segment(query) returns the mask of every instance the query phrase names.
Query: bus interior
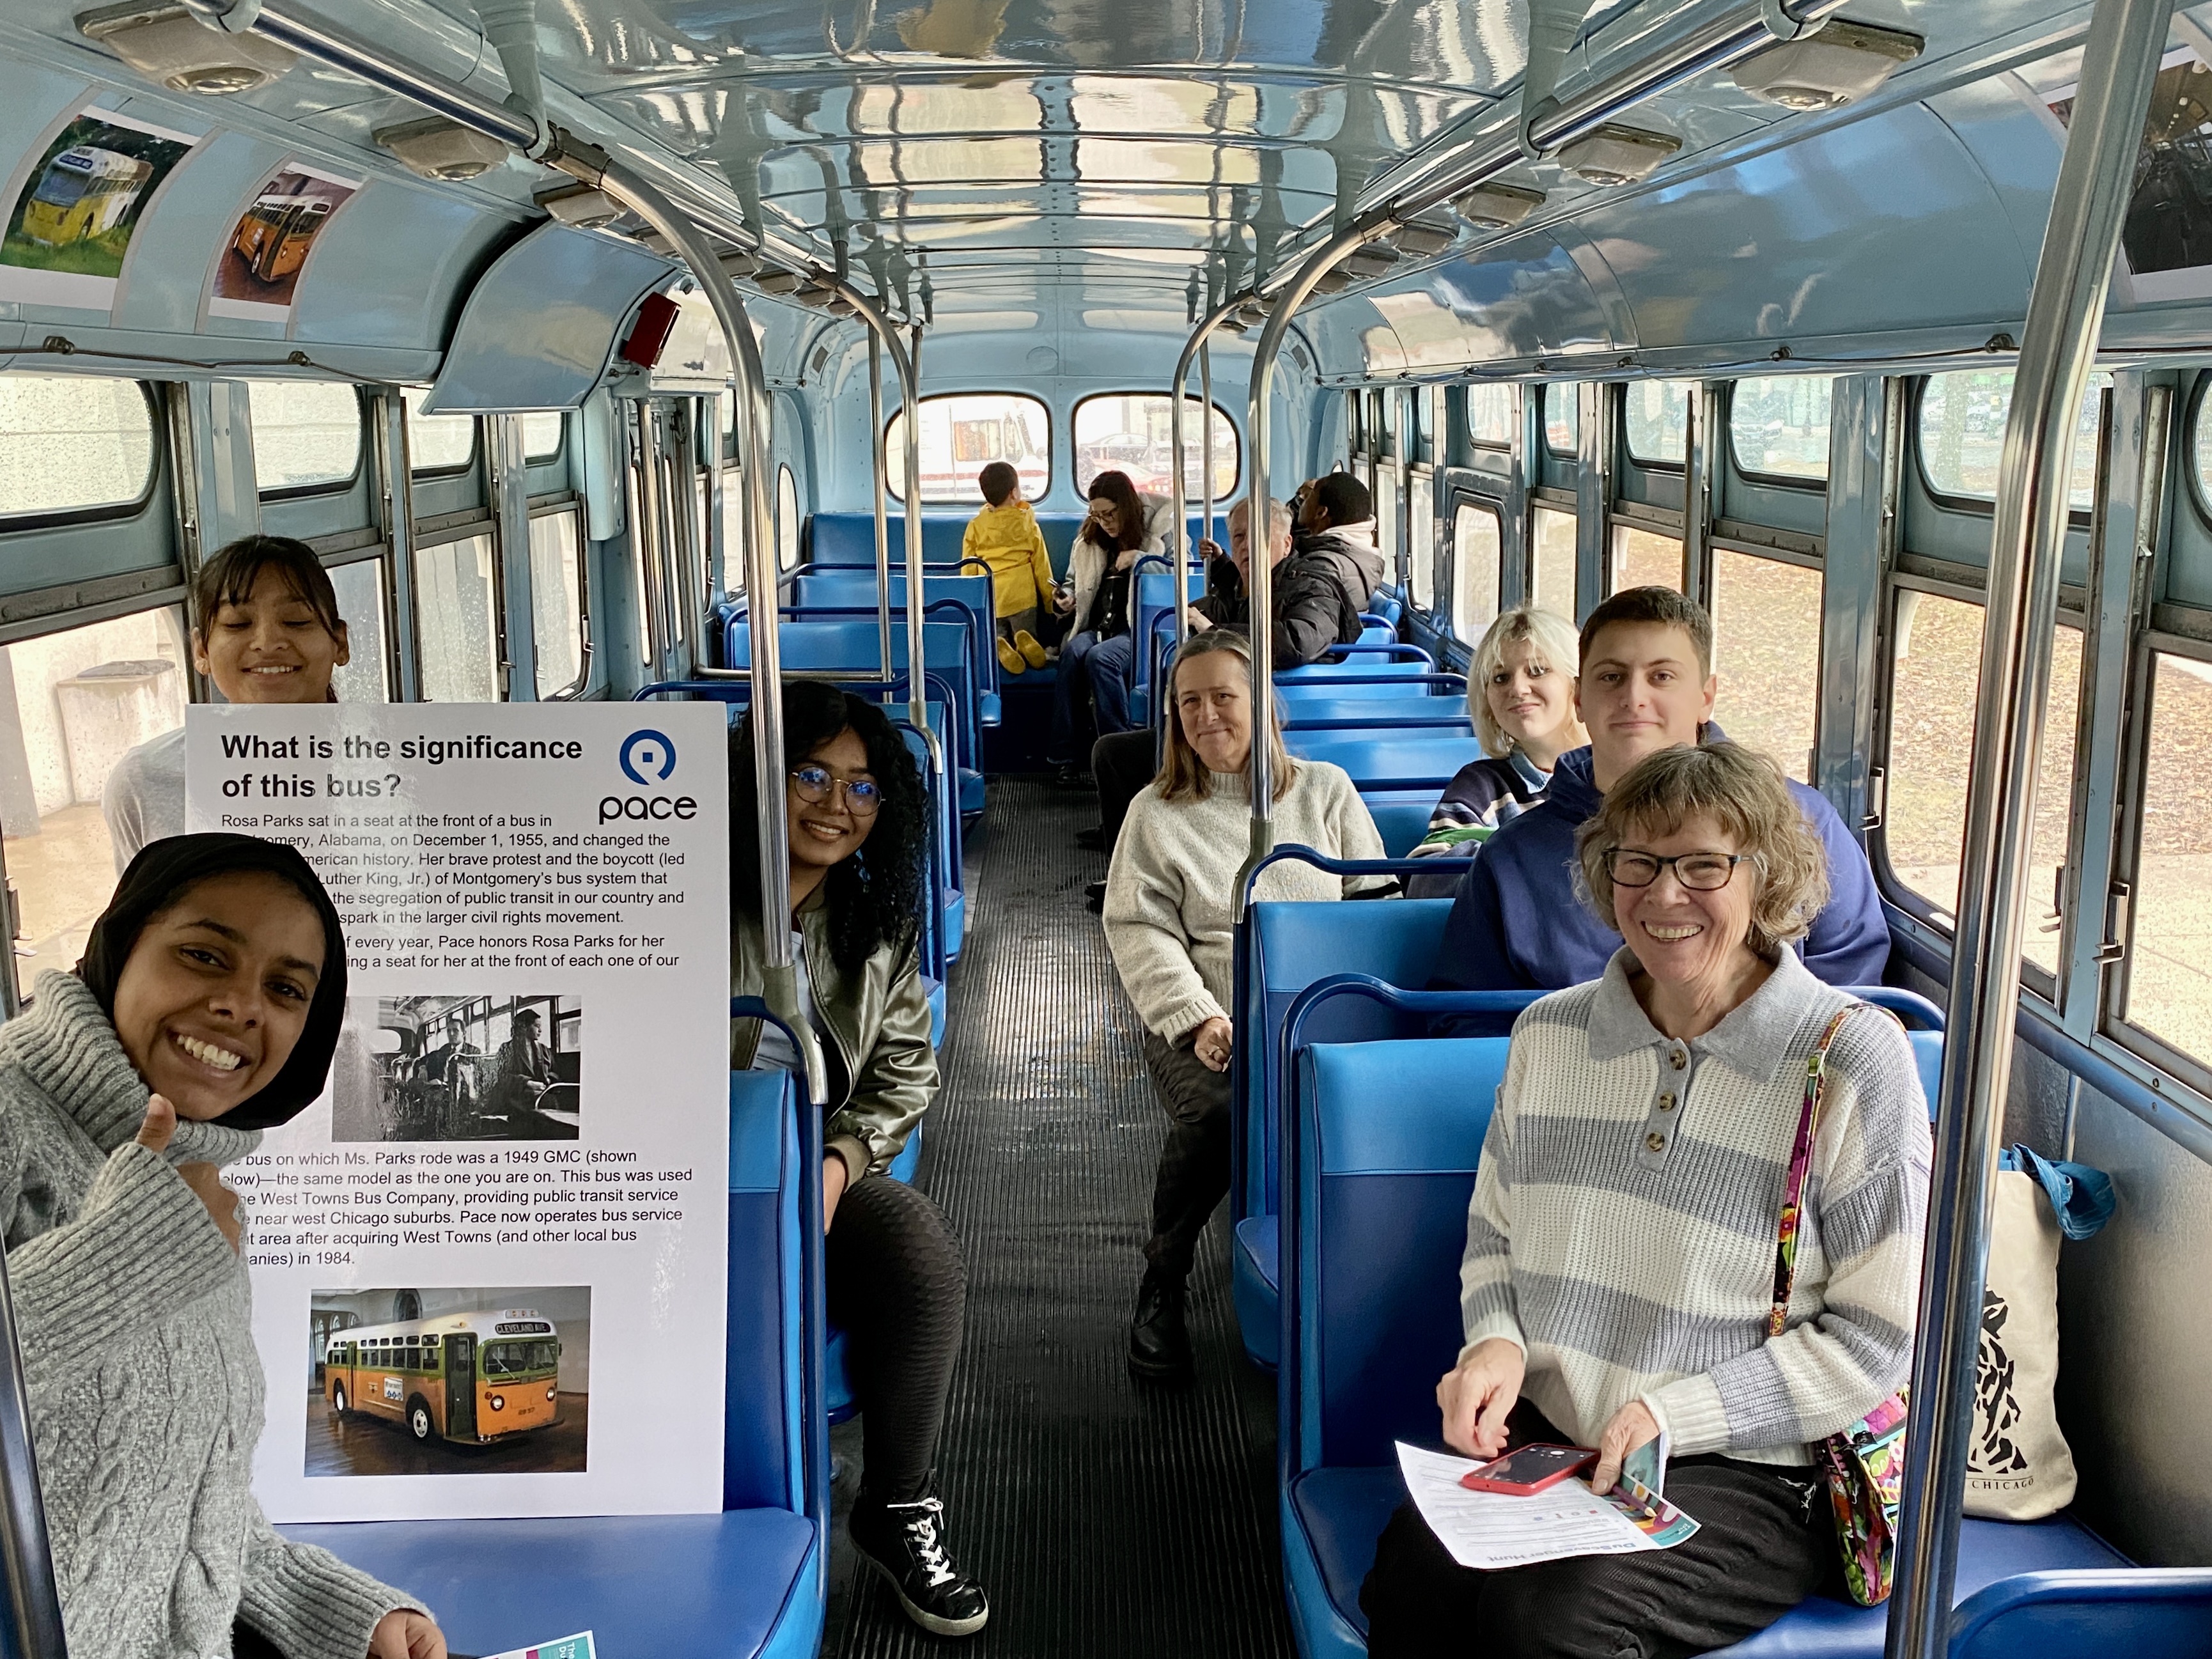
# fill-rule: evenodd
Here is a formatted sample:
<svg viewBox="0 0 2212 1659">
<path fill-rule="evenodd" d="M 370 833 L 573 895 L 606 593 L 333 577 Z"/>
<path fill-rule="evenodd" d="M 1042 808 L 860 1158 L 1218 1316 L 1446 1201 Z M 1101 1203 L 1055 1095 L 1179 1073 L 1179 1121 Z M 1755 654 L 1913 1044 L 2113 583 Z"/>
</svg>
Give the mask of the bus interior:
<svg viewBox="0 0 2212 1659">
<path fill-rule="evenodd" d="M 1012 464 L 1060 577 L 1102 471 L 1172 501 L 1168 545 L 1133 587 L 1133 718 L 1173 720 L 1164 676 L 1228 512 L 1345 471 L 1368 488 L 1386 574 L 1356 646 L 1252 693 L 1287 716 L 1290 752 L 1343 764 L 1400 860 L 1477 740 L 1460 714 L 1474 644 L 1501 611 L 1533 604 L 1576 623 L 1621 589 L 1671 587 L 1712 615 L 1721 725 L 1826 798 L 1869 860 L 1892 942 L 1886 986 L 1914 999 L 1936 1146 L 1895 1595 L 1872 1609 L 1816 1596 L 1730 1652 L 1825 1656 L 2212 1653 L 2212 1324 L 2188 1286 L 2212 1218 L 2212 6 L 2153 0 L 163 0 L 118 7 L 14 0 L 0 32 L 0 828 L 15 948 L 0 1015 L 76 957 L 118 875 L 101 795 L 117 761 L 212 697 L 185 608 L 198 564 L 241 535 L 297 537 L 324 562 L 351 630 L 343 702 L 746 701 L 780 674 L 839 672 L 908 724 L 933 811 L 925 942 L 944 1085 L 907 1178 L 951 1218 L 970 1282 L 942 1466 L 963 1560 L 993 1594 L 979 1654 L 1349 1656 L 1366 1651 L 1358 1587 L 1397 1492 L 1391 1440 L 1436 1440 L 1428 1380 L 1459 1346 L 1435 1273 L 1455 1267 L 1476 1148 L 1435 1148 L 1436 1170 L 1327 1165 L 1316 1123 L 1468 1092 L 1491 1060 L 1414 1038 L 1388 999 L 1426 986 L 1449 900 L 1332 906 L 1326 922 L 1249 910 L 1250 1018 L 1282 1046 L 1240 1072 L 1239 1186 L 1202 1241 L 1189 1294 L 1198 1385 L 1170 1395 L 1133 1385 L 1121 1362 L 1160 1121 L 1139 1054 L 1143 1034 L 1082 894 L 1109 866 L 1075 842 L 1096 804 L 1050 778 L 1054 672 L 1001 663 L 988 586 L 961 558 L 985 463 Z M 458 1650 L 491 1653 L 523 1616 L 628 1656 L 942 1652 L 860 1567 L 838 1523 L 859 1446 L 817 1292 L 769 1267 L 822 1193 L 792 1173 L 740 1192 L 732 1169 L 726 1510 L 721 1516 L 297 1528 L 372 1571 L 413 1570 Z M 2056 1410 L 2079 1473 L 2072 1504 L 2033 1523 L 1960 1516 L 1996 1159 L 2012 1143 L 2109 1173 L 2118 1212 L 2059 1258 Z M 506 1003 L 394 1014 L 377 1037 L 393 1124 L 440 1024 L 461 1017 L 480 1060 L 507 1038 Z M 1302 1048 L 1284 1010 L 1328 975 L 1369 975 L 1378 1007 Z M 1352 1176 L 1406 1184 L 1346 1243 L 1326 1207 Z M 247 305 L 213 295 L 233 249 L 293 285 Z M 74 224 L 51 182 L 71 167 L 132 199 Z M 546 1032 L 574 1094 L 576 1006 L 545 986 Z M 804 1147 L 821 1116 L 781 1073 L 771 1103 Z M 137 135 L 146 162 L 56 145 L 85 131 Z M 60 1652 L 20 1589 L 9 1595 L 26 1655 Z M 289 167 L 343 180 L 285 220 Z M 11 1504 L 25 1480 L 22 1432 L 0 1438 Z M 1415 1178 L 1458 1183 L 1435 1227 Z M 766 1324 L 737 1337 L 741 1279 Z"/>
</svg>

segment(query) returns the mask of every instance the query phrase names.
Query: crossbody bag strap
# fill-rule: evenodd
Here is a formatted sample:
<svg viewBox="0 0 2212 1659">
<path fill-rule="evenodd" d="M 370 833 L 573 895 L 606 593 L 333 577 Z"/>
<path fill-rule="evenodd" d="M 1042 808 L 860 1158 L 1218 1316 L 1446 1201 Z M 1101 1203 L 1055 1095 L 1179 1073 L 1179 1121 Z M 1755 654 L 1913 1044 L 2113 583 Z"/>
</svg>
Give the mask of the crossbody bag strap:
<svg viewBox="0 0 2212 1659">
<path fill-rule="evenodd" d="M 1827 1054 L 1844 1021 L 1854 1011 L 1875 1006 L 1855 1000 L 1847 1004 L 1832 1016 L 1808 1059 L 1800 1117 L 1786 1177 L 1784 1200 L 1779 1218 L 1772 1303 L 1768 1319 L 1769 1337 L 1779 1336 L 1786 1328 L 1789 1304 L 1793 1292 L 1805 1189 L 1808 1185 L 1824 1095 Z"/>
</svg>

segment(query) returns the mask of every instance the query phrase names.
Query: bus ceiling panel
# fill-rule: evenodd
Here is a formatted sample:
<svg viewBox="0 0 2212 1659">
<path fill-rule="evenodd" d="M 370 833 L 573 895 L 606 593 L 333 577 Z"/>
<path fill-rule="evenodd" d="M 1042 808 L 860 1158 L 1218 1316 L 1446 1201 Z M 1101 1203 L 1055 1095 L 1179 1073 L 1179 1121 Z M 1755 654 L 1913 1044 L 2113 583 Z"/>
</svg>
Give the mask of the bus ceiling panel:
<svg viewBox="0 0 2212 1659">
<path fill-rule="evenodd" d="M 369 181 L 317 240 L 327 240 L 301 283 L 291 336 L 296 341 L 442 348 L 471 283 L 496 248 L 516 234 L 514 222 L 464 198 L 380 179 Z"/>
<path fill-rule="evenodd" d="M 458 412 L 572 408 L 579 405 L 604 374 L 630 313 L 645 294 L 669 279 L 671 264 L 632 242 L 548 222 L 501 253 L 471 289 L 435 384 L 421 405 L 426 411 Z"/>
</svg>

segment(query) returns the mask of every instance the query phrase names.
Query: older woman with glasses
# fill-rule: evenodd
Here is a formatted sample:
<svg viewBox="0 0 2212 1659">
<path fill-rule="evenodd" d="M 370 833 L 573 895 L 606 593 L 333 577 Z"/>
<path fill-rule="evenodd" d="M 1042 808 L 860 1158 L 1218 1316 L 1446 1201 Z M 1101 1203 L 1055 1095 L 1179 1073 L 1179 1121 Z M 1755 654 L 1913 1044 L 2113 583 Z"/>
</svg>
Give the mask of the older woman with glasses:
<svg viewBox="0 0 2212 1659">
<path fill-rule="evenodd" d="M 1560 1559 L 1492 1573 L 1460 1568 L 1408 1505 L 1389 1522 L 1363 1593 L 1372 1655 L 1691 1654 L 1728 1646 L 1768 1626 L 1820 1584 L 1838 1555 L 1828 1506 L 1807 1448 L 1863 1418 L 1903 1383 L 1910 1365 L 1931 1144 L 1925 1103 L 1909 1045 L 1893 1019 L 1817 981 L 1789 946 L 1826 899 L 1824 848 L 1770 760 L 1729 743 L 1651 754 L 1620 778 L 1577 836 L 1578 869 L 1591 908 L 1626 941 L 1598 980 L 1547 996 L 1520 1018 L 1484 1146 L 1462 1267 L 1464 1348 L 1437 1389 L 1444 1442 L 1483 1460 L 1532 1440 L 1596 1448 L 1593 1487 L 1610 1489 L 1627 1454 L 1664 1434 L 1672 1458 L 1665 1494 L 1701 1525 L 1692 1538 L 1664 1552 Z M 1785 1182 L 1798 1148 L 1809 1062 L 1821 1053 L 1826 1070 L 1784 1328 L 1770 1334 Z"/>
</svg>

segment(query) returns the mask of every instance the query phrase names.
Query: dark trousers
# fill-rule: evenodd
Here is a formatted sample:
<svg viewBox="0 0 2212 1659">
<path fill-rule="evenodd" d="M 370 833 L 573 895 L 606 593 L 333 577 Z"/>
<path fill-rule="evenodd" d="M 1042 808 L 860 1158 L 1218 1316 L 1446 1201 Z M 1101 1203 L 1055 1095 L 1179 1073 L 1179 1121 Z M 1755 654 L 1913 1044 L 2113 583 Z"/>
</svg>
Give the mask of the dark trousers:
<svg viewBox="0 0 2212 1659">
<path fill-rule="evenodd" d="M 1150 728 L 1102 736 L 1091 750 L 1091 766 L 1099 794 L 1103 849 L 1111 854 L 1131 803 L 1158 775 L 1157 738 Z"/>
<path fill-rule="evenodd" d="M 1215 1208 L 1229 1193 L 1231 1172 L 1230 1073 L 1212 1071 L 1194 1056 L 1192 1031 L 1170 1042 L 1147 1030 L 1143 1054 L 1158 1096 L 1170 1121 L 1156 1175 L 1152 1236 L 1143 1249 L 1150 1267 L 1179 1281 L 1188 1274 L 1198 1239 Z"/>
<path fill-rule="evenodd" d="M 862 1416 L 864 1484 L 871 1494 L 885 1502 L 908 1502 L 924 1494 L 930 1484 L 964 1319 L 965 1272 L 959 1249 L 943 1212 L 928 1198 L 903 1182 L 876 1176 L 853 1184 L 840 1198 L 827 1238 L 825 1262 L 828 1316 L 847 1333 L 847 1370 Z"/>
<path fill-rule="evenodd" d="M 1824 1486 L 1813 1469 L 1781 1470 L 1711 1455 L 1670 1462 L 1665 1496 L 1701 1524 L 1697 1534 L 1670 1550 L 1614 1556 L 1576 1557 L 1492 1572 L 1460 1567 L 1409 1503 L 1395 1512 L 1379 1540 L 1376 1559 L 1359 1596 L 1370 1621 L 1370 1659 L 1679 1659 L 1724 1648 L 1762 1630 L 1827 1583 L 1839 1557 Z M 1524 1402 L 1511 1421 L 1513 1442 L 1567 1440 Z"/>
</svg>

